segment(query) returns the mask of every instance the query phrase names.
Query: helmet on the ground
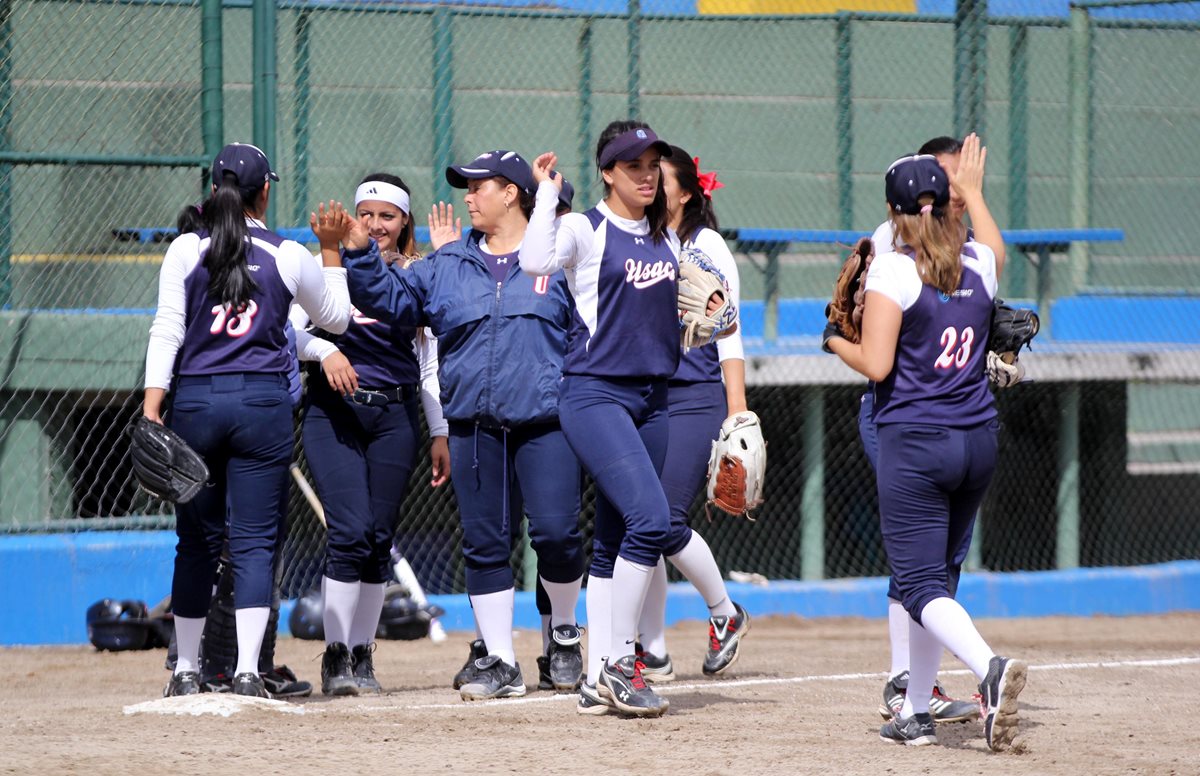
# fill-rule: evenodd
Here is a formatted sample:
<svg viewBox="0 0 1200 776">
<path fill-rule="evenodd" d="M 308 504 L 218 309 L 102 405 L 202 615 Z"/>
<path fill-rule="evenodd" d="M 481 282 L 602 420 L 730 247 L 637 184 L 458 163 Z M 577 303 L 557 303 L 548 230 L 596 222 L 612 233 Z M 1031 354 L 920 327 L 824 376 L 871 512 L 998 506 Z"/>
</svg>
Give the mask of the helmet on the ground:
<svg viewBox="0 0 1200 776">
<path fill-rule="evenodd" d="M 393 585 L 388 588 L 385 594 L 385 600 L 376 634 L 377 638 L 385 639 L 414 640 L 422 639 L 428 635 L 431 620 L 445 613 L 443 609 L 433 605 L 419 606 L 403 586 Z"/>
<path fill-rule="evenodd" d="M 88 640 L 99 650 L 117 651 L 146 649 L 157 644 L 157 639 L 152 639 L 147 606 L 143 601 L 127 600 L 103 599 L 89 607 L 86 614 Z"/>
<path fill-rule="evenodd" d="M 289 628 L 292 635 L 297 638 L 309 640 L 324 640 L 323 613 L 323 601 L 319 591 L 312 591 L 299 599 L 291 611 L 288 621 Z"/>
</svg>

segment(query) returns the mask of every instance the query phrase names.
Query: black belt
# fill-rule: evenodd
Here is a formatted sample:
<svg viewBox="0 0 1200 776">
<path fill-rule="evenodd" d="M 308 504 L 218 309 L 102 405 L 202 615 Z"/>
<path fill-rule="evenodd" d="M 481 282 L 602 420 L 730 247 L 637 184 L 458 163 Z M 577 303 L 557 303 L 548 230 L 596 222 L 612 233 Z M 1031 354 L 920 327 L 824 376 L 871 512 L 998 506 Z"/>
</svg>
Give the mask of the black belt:
<svg viewBox="0 0 1200 776">
<path fill-rule="evenodd" d="M 416 397 L 418 386 L 410 384 L 383 389 L 359 389 L 345 399 L 352 403 L 367 406 L 383 406 L 390 403 L 402 403 Z"/>
</svg>

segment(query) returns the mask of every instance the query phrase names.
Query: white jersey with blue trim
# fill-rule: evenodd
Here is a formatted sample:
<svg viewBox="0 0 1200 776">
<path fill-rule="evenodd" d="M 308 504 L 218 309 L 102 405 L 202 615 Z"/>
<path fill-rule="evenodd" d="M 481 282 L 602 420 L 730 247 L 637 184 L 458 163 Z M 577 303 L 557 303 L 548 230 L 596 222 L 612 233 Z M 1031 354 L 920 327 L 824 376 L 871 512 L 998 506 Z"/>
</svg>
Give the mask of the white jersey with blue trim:
<svg viewBox="0 0 1200 776">
<path fill-rule="evenodd" d="M 676 370 L 680 354 L 677 302 L 678 238 L 671 229 L 657 244 L 650 238 L 648 219 L 633 220 L 620 217 L 602 202 L 586 213 L 569 213 L 556 220 L 558 190 L 551 182 L 539 185 L 535 209 L 518 256 L 522 271 L 540 277 L 563 269 L 576 304 L 563 372 L 567 374 L 585 374 L 606 377 L 670 377 Z"/>
</svg>

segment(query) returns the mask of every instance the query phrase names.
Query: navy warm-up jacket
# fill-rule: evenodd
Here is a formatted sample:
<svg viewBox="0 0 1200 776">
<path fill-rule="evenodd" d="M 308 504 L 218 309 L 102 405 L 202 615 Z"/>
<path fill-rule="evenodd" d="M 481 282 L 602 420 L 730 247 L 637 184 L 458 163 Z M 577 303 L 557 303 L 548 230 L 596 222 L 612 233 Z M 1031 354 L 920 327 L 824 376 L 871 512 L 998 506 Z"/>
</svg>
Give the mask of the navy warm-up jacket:
<svg viewBox="0 0 1200 776">
<path fill-rule="evenodd" d="M 374 240 L 366 254 L 342 251 L 351 299 L 357 310 L 382 321 L 430 327 L 438 341 L 442 412 L 448 420 L 476 422 L 486 427 L 508 427 L 558 420 L 559 386 L 568 330 L 573 313 L 573 301 L 562 271 L 543 279 L 524 274 L 515 260 L 502 285 L 492 278 L 478 245 L 482 234 L 473 230 L 469 234 L 406 268 L 383 263 Z"/>
</svg>

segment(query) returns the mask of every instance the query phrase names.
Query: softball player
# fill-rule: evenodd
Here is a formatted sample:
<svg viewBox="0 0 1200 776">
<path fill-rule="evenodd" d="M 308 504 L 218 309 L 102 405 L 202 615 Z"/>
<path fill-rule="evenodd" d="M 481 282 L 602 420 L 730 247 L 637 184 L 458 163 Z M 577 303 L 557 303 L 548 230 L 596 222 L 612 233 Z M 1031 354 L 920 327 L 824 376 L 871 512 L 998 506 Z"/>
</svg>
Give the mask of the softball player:
<svg viewBox="0 0 1200 776">
<path fill-rule="evenodd" d="M 918 627 L 910 627 L 910 686 L 901 709 L 879 732 L 884 741 L 912 745 L 936 744 L 936 727 L 928 706 L 943 648 L 958 656 L 979 678 L 987 744 L 996 751 L 1011 745 L 1018 722 L 1017 697 L 1025 683 L 1027 668 L 1022 662 L 994 654 L 949 588 L 950 567 L 962 541 L 969 541 L 970 527 L 996 465 L 998 421 L 984 371 L 987 335 L 1004 254 L 988 246 L 1001 244 L 999 231 L 981 195 L 985 153 L 974 134 L 965 140 L 958 171 L 950 177 L 931 154 L 905 157 L 892 164 L 885 177 L 891 224 L 904 251 L 877 255 L 868 274 L 862 344 L 853 344 L 839 336 L 828 337 L 827 346 L 853 368 L 875 382 L 874 419 L 878 427 L 880 468 L 877 473 L 883 538 L 902 605 Z M 961 224 L 949 209 L 951 186 L 962 199 L 979 240 L 964 243 Z"/>
<path fill-rule="evenodd" d="M 342 335 L 305 331 L 307 315 L 293 307 L 299 357 L 311 365 L 302 432 L 307 459 L 325 512 L 328 535 L 322 589 L 326 649 L 322 665 L 322 691 L 329 696 L 382 691 L 374 673 L 372 652 L 391 569 L 391 548 L 400 509 L 421 443 L 417 406 L 419 396 L 430 428 L 433 486 L 444 484 L 449 474 L 447 427 L 440 410 L 435 343 L 411 326 L 381 323 L 352 308 L 351 323 Z M 399 177 L 378 173 L 366 176 L 355 192 L 355 215 L 387 263 L 415 258 L 409 189 Z"/>
<path fill-rule="evenodd" d="M 581 472 L 558 424 L 559 385 L 572 304 L 564 275 L 535 279 L 520 272 L 517 259 L 533 204 L 533 179 L 528 164 L 513 151 L 492 151 L 445 172 L 450 185 L 468 190 L 465 200 L 473 228 L 466 237 L 446 244 L 432 256 L 401 271 L 387 271 L 376 257 L 347 258 L 349 283 L 356 305 L 367 314 L 401 325 L 429 325 L 438 338 L 443 411 L 449 422 L 449 449 L 462 525 L 467 587 L 480 637 L 472 644 L 471 661 L 455 680 L 465 701 L 525 695 L 526 689 L 511 640 L 515 584 L 509 559 L 525 512 L 542 582 L 551 603 L 550 673 L 556 690 L 573 691 L 582 671 L 580 636 L 573 617 L 582 580 L 583 556 L 579 522 Z"/>
<path fill-rule="evenodd" d="M 718 675 L 736 661 L 741 640 L 750 628 L 749 615 L 729 598 L 722 575 L 705 540 L 688 526 L 688 512 L 697 492 L 705 482 L 710 447 L 727 416 L 746 410 L 744 357 L 740 332 L 701 348 L 693 348 L 681 356 L 678 368 L 667 384 L 670 434 L 665 466 L 661 478 L 671 511 L 671 527 L 663 553 L 701 593 L 710 611 L 709 645 L 702 668 L 705 675 Z M 722 186 L 714 173 L 701 174 L 699 160 L 674 144 L 669 157 L 663 161 L 663 183 L 670 223 L 684 247 L 695 247 L 706 254 L 726 278 L 734 307 L 739 305 L 739 277 L 735 260 L 719 233 L 711 193 Z M 639 622 L 639 656 L 645 665 L 644 676 L 654 683 L 675 678 L 665 639 L 665 614 L 667 582 L 665 562 L 658 562 Z"/>
<path fill-rule="evenodd" d="M 214 483 L 177 509 L 176 529 L 178 537 L 172 595 L 179 654 L 165 696 L 199 693 L 198 652 L 228 517 L 228 542 L 234 577 L 238 657 L 232 690 L 237 694 L 264 696 L 268 693 L 258 671 L 259 652 L 270 613 L 281 506 L 292 449 L 292 418 L 288 388 L 285 328 L 289 304 L 294 297 L 320 325 L 336 333 L 345 329 L 350 315 L 344 272 L 329 256 L 322 271 L 303 247 L 268 231 L 263 223 L 273 179 L 278 180 L 263 152 L 251 145 L 233 144 L 221 149 L 212 166 L 213 194 L 203 207 L 206 230 L 179 236 L 168 249 L 160 274 L 157 312 L 149 337 L 143 414 L 152 421 L 163 422 L 164 398 L 176 374 L 170 424 L 207 462 Z M 350 248 L 366 245 L 366 235 L 348 231 L 345 212 L 322 210 L 323 240 L 343 238 Z"/>
<path fill-rule="evenodd" d="M 550 177 L 557 157 L 551 152 L 538 157 L 533 171 L 539 182 L 536 208 L 519 258 L 524 271 L 541 277 L 565 268 L 576 306 L 563 372 L 559 412 L 567 439 L 598 487 L 593 556 L 587 594 L 589 645 L 587 682 L 580 688 L 579 713 L 602 714 L 610 707 L 635 716 L 660 716 L 669 703 L 647 686 L 635 645 L 643 602 L 670 531 L 670 509 L 660 479 L 668 443 L 667 380 L 679 367 L 680 341 L 677 305 L 678 237 L 670 230 L 659 162 L 671 149 L 642 122 L 617 121 L 601 132 L 595 159 L 604 179 L 605 197 L 595 208 L 554 219 L 561 178 Z"/>
</svg>

